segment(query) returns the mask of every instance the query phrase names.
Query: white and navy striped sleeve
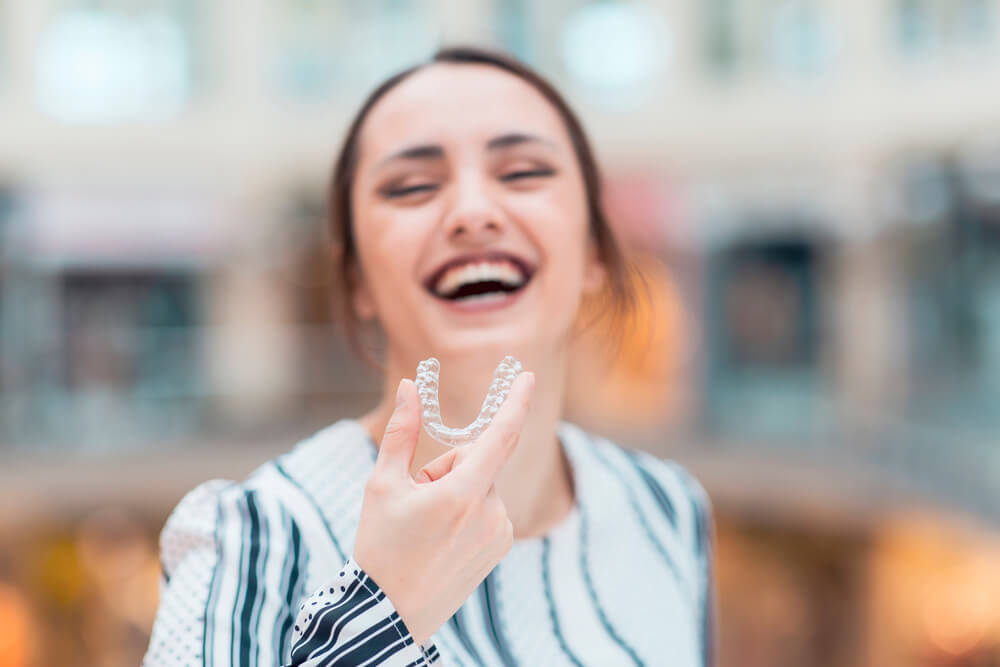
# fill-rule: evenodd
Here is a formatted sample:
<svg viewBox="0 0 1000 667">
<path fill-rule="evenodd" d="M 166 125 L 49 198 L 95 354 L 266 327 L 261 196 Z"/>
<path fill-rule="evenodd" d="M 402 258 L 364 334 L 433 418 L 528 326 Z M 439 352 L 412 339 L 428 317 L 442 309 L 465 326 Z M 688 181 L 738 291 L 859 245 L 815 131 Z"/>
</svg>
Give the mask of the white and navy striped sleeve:
<svg viewBox="0 0 1000 667">
<path fill-rule="evenodd" d="M 692 574 L 696 595 L 699 638 L 701 646 L 702 664 L 706 667 L 711 667 L 716 664 L 716 632 L 715 585 L 713 568 L 714 536 L 714 526 L 711 500 L 701 483 L 685 468 L 675 461 L 662 459 L 643 452 L 632 452 L 631 456 L 635 462 L 645 485 L 656 499 L 671 523 L 677 527 L 693 555 L 694 570 Z"/>
<path fill-rule="evenodd" d="M 714 539 L 714 525 L 711 501 L 703 486 L 683 467 L 676 465 L 675 467 L 689 492 L 693 508 L 693 540 L 696 557 L 701 575 L 700 591 L 702 596 L 701 615 L 702 641 L 704 664 L 708 667 L 716 664 L 715 647 L 716 636 L 715 581 L 713 569 Z"/>
<path fill-rule="evenodd" d="M 300 606 L 294 629 L 295 642 L 291 656 L 293 665 L 386 665 L 412 667 L 434 663 L 439 656 L 433 644 L 422 647 L 416 643 L 387 596 L 352 558 L 346 564 L 337 577 L 324 588 L 316 592 Z"/>
<path fill-rule="evenodd" d="M 703 662 L 706 667 L 711 667 L 716 664 L 716 636 L 715 581 L 713 569 L 714 547 L 714 526 L 711 500 L 701 483 L 684 467 L 673 461 L 662 461 L 659 475 L 663 475 L 664 467 L 675 475 L 681 485 L 690 504 L 688 515 L 689 519 L 687 532 L 695 558 L 699 599 L 699 620 Z"/>
<path fill-rule="evenodd" d="M 309 556 L 299 526 L 282 505 L 269 494 L 227 482 L 213 480 L 198 487 L 182 500 L 167 522 L 161 537 L 162 571 L 159 608 L 144 663 L 145 667 L 202 666 L 251 667 L 281 665 L 378 665 L 389 667 L 424 664 L 437 657 L 432 647 L 427 651 L 416 645 L 385 595 L 349 560 L 346 567 L 365 593 L 347 597 L 347 583 L 341 596 L 330 594 L 331 588 L 339 592 L 340 578 L 309 597 L 304 587 Z M 400 640 L 382 646 L 387 626 Z M 296 614 L 308 621 L 296 623 Z M 325 615 L 313 610 L 326 609 Z"/>
</svg>

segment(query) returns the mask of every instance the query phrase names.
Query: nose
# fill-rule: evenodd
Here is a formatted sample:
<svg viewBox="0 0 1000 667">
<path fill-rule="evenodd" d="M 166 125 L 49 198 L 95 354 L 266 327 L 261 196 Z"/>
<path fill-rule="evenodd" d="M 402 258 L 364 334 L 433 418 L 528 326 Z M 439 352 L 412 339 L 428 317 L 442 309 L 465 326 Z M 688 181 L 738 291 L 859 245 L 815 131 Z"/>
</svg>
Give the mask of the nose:
<svg viewBox="0 0 1000 667">
<path fill-rule="evenodd" d="M 501 211 L 489 194 L 487 184 L 483 182 L 480 176 L 466 175 L 457 183 L 456 193 L 445 224 L 445 232 L 448 238 L 459 243 L 475 245 L 490 241 L 501 235 L 504 227 Z"/>
</svg>

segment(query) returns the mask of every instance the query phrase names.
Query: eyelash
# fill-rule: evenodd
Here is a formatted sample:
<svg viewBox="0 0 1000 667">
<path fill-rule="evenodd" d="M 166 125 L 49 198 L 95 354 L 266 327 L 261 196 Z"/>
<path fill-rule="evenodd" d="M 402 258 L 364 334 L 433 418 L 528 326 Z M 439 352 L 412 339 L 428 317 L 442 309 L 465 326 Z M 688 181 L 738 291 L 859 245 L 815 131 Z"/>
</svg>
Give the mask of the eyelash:
<svg viewBox="0 0 1000 667">
<path fill-rule="evenodd" d="M 509 182 L 528 178 L 539 177 L 545 177 L 553 175 L 556 171 L 546 168 L 530 170 L 523 170 L 509 173 L 500 177 L 500 181 Z M 418 193 L 432 191 L 438 187 L 433 184 L 422 184 L 403 188 L 393 189 L 388 189 L 384 191 L 385 196 L 389 198 L 399 198 Z"/>
<path fill-rule="evenodd" d="M 540 168 L 538 169 L 517 171 L 501 176 L 501 180 L 507 182 L 526 178 L 551 176 L 555 173 L 554 170 L 546 168 Z"/>
<path fill-rule="evenodd" d="M 389 198 L 397 198 L 420 192 L 430 191 L 436 188 L 436 186 L 431 184 L 423 184 L 404 188 L 392 189 L 388 189 L 384 191 L 385 196 Z"/>
</svg>

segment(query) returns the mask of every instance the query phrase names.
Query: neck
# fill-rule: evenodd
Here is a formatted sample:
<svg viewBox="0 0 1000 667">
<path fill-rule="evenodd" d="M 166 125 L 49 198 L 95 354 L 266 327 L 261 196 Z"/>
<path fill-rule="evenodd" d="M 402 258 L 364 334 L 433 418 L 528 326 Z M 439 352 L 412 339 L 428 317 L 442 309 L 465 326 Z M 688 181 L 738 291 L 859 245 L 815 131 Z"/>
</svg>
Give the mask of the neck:
<svg viewBox="0 0 1000 667">
<path fill-rule="evenodd" d="M 515 537 L 522 538 L 543 534 L 566 515 L 573 505 L 572 475 L 557 437 L 557 429 L 562 411 L 567 361 L 566 355 L 516 353 L 516 357 L 536 378 L 532 402 L 522 429 L 519 445 L 495 481 L 495 487 L 503 500 L 514 527 Z M 471 422 L 477 415 L 496 366 L 507 352 L 491 355 L 480 350 L 473 354 L 442 357 L 439 390 L 442 419 L 447 426 L 461 427 Z M 413 377 L 419 359 L 402 359 L 390 354 L 384 376 L 383 395 L 379 405 L 360 420 L 378 443 L 393 409 L 395 389 L 401 378 Z M 412 474 L 448 449 L 422 431 L 411 468 Z"/>
</svg>

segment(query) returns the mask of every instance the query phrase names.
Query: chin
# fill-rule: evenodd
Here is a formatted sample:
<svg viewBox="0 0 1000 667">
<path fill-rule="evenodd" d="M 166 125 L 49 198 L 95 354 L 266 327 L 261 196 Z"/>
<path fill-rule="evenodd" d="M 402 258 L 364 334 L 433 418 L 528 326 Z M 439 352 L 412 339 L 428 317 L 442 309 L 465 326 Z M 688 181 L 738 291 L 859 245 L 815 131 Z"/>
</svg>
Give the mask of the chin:
<svg viewBox="0 0 1000 667">
<path fill-rule="evenodd" d="M 534 322 L 520 321 L 487 327 L 468 328 L 461 330 L 450 330 L 442 334 L 433 348 L 440 357 L 453 356 L 459 358 L 470 356 L 480 356 L 487 357 L 494 363 L 498 363 L 505 355 L 512 355 L 522 360 L 539 359 L 560 351 L 566 339 L 566 333 L 559 337 L 558 333 L 551 330 L 552 322 Z"/>
</svg>

